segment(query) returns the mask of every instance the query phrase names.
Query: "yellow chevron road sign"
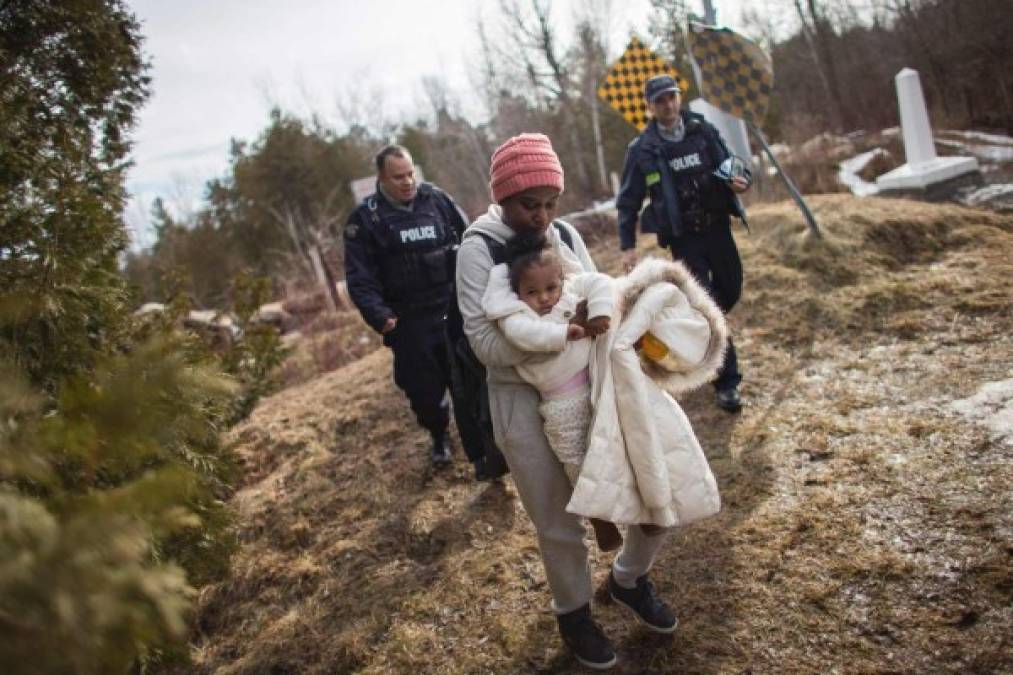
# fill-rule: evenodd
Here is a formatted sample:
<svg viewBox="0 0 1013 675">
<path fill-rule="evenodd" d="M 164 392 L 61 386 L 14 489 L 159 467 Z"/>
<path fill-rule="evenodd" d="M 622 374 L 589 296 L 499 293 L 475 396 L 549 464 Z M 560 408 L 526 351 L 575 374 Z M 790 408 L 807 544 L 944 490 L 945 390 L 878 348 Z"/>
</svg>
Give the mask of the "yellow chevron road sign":
<svg viewBox="0 0 1013 675">
<path fill-rule="evenodd" d="M 634 36 L 624 52 L 611 67 L 598 90 L 598 96 L 614 108 L 629 122 L 639 130 L 643 129 L 648 121 L 644 90 L 645 81 L 656 75 L 668 74 L 677 80 L 684 93 L 689 85 L 671 64 L 661 58 Z"/>
<path fill-rule="evenodd" d="M 729 114 L 759 126 L 763 123 L 769 104 L 773 86 L 773 70 L 771 60 L 761 48 L 744 37 L 728 29 L 719 29 L 696 23 L 690 23 L 688 34 L 691 55 L 699 68 L 701 78 L 701 96 L 711 104 Z"/>
</svg>

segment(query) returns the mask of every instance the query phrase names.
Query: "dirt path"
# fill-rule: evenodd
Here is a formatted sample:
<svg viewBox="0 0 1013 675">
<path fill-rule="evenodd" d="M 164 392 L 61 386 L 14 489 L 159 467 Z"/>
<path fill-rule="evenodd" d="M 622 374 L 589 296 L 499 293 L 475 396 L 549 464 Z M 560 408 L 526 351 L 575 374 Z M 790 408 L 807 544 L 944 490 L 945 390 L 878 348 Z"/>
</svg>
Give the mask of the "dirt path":
<svg viewBox="0 0 1013 675">
<path fill-rule="evenodd" d="M 736 417 L 717 411 L 707 390 L 682 400 L 712 463 L 725 502 L 721 515 L 674 534 L 651 576 L 681 616 L 676 636 L 660 640 L 634 624 L 616 607 L 600 602 L 595 613 L 618 647 L 621 673 L 1008 672 L 1013 668 L 1013 564 L 1013 447 L 1009 435 L 1013 393 L 1013 319 L 1009 281 L 1013 276 L 1013 220 L 961 209 L 835 197 L 814 200 L 833 246 L 817 250 L 800 239 L 801 222 L 787 205 L 754 209 L 752 236 L 739 238 L 749 279 L 744 300 L 731 316 L 744 370 L 746 409 Z M 427 468 L 424 433 L 417 429 L 390 378 L 390 358 L 382 350 L 344 368 L 264 401 L 249 421 L 232 435 L 247 470 L 245 487 L 235 496 L 242 542 L 231 581 L 202 591 L 195 659 L 204 673 L 583 673 L 559 644 L 533 532 L 511 488 L 475 485 L 466 462 L 434 477 Z M 595 579 L 603 579 L 609 559 L 593 551 Z M 608 265 L 615 255 L 604 248 L 598 258 Z"/>
</svg>

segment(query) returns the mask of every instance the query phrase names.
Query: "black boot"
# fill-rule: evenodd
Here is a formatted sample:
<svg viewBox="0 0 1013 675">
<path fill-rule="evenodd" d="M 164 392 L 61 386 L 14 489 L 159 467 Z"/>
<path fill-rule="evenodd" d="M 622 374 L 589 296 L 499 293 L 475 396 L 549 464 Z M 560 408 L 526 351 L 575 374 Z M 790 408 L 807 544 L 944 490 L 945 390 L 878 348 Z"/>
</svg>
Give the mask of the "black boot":
<svg viewBox="0 0 1013 675">
<path fill-rule="evenodd" d="M 487 448 L 485 455 L 474 462 L 475 470 L 475 479 L 480 482 L 491 481 L 498 479 L 510 472 L 502 454 L 496 447 L 492 448 Z"/>
<path fill-rule="evenodd" d="M 556 616 L 560 633 L 564 642 L 580 663 L 590 668 L 604 670 L 612 667 L 617 661 L 615 652 L 601 628 L 591 617 L 590 606 L 587 604 L 576 610 Z"/>
<path fill-rule="evenodd" d="M 489 473 L 486 466 L 486 457 L 480 457 L 473 462 L 475 478 L 476 482 L 485 482 L 491 480 Z"/>
<path fill-rule="evenodd" d="M 718 407 L 728 412 L 733 413 L 739 412 L 742 407 L 741 399 L 737 388 L 733 386 L 728 388 L 717 390 L 716 399 Z"/>
<path fill-rule="evenodd" d="M 449 447 L 446 437 L 446 431 L 432 434 L 433 442 L 431 449 L 431 460 L 434 467 L 439 468 L 449 465 L 451 462 L 451 456 Z"/>
</svg>

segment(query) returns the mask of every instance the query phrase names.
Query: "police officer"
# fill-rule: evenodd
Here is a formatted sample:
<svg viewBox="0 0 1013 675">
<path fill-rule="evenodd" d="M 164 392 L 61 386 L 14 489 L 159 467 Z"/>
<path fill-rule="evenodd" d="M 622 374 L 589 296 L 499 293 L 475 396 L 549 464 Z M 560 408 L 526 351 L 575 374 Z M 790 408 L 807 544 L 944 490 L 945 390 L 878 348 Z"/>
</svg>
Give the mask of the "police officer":
<svg viewBox="0 0 1013 675">
<path fill-rule="evenodd" d="M 394 358 L 393 373 L 395 384 L 405 392 L 419 424 L 432 436 L 431 459 L 436 467 L 451 463 L 447 434 L 449 419 L 447 392 L 450 372 L 445 334 L 446 309 L 454 286 L 454 252 L 467 224 L 458 206 L 447 194 L 432 184 L 416 182 L 413 160 L 405 147 L 391 144 L 376 154 L 377 189 L 352 212 L 344 229 L 346 282 L 350 297 L 366 322 L 383 337 L 383 344 L 392 349 Z M 462 436 L 468 458 L 475 462 L 472 449 L 481 446 Z"/>
<path fill-rule="evenodd" d="M 628 147 L 617 205 L 623 265 L 629 271 L 636 263 L 636 227 L 639 213 L 642 231 L 657 233 L 660 245 L 671 247 L 673 258 L 683 262 L 708 291 L 724 312 L 730 311 L 740 297 L 742 285 L 742 265 L 731 231 L 731 214 L 745 220 L 745 212 L 736 194 L 749 189 L 750 174 L 742 162 L 731 154 L 717 130 L 700 115 L 681 110 L 680 88 L 670 75 L 657 75 L 645 83 L 645 98 L 652 119 L 644 130 Z M 730 340 L 726 356 L 715 383 L 718 407 L 736 413 L 742 407 L 738 387 L 741 379 L 734 347 Z M 650 196 L 650 204 L 640 213 L 645 196 Z"/>
</svg>

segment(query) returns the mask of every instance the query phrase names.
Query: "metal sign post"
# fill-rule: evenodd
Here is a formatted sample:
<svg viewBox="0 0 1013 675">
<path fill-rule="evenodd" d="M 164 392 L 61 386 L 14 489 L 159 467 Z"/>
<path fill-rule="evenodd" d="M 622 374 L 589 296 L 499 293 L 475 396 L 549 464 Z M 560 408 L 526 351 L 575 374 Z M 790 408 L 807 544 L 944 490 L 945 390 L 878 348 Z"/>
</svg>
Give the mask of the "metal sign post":
<svg viewBox="0 0 1013 675">
<path fill-rule="evenodd" d="M 773 73 L 771 60 L 759 47 L 744 37 L 728 29 L 721 29 L 690 22 L 688 34 L 691 56 L 700 73 L 701 96 L 712 105 L 746 122 L 747 128 L 760 143 L 794 200 L 798 205 L 815 237 L 821 237 L 821 233 L 813 215 L 797 188 L 778 163 L 758 127 L 765 117 L 773 87 Z"/>
<path fill-rule="evenodd" d="M 803 214 L 811 231 L 816 238 L 822 238 L 821 232 L 816 222 L 814 217 L 803 198 L 801 194 L 790 178 L 783 170 L 766 141 L 761 131 L 751 122 L 746 121 L 747 127 L 760 144 L 786 186 L 793 199 L 799 207 Z"/>
</svg>

